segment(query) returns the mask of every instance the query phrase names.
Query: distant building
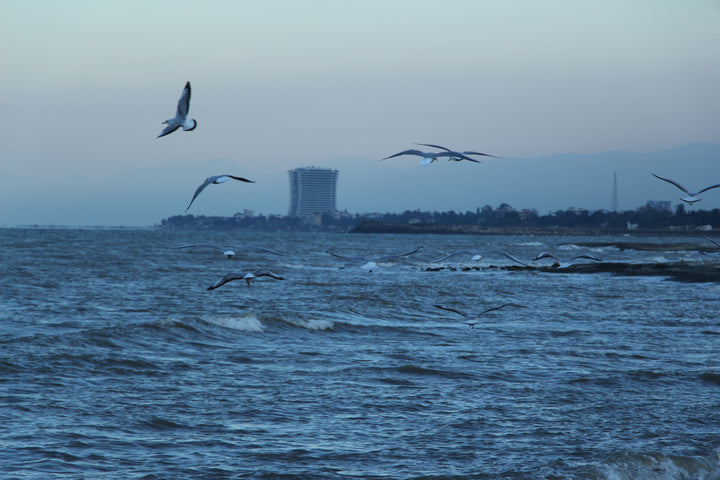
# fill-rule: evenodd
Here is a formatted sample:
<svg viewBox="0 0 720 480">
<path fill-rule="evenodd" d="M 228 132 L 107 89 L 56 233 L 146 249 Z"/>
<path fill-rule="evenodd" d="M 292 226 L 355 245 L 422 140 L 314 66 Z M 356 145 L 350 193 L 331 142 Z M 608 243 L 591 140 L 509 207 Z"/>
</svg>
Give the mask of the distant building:
<svg viewBox="0 0 720 480">
<path fill-rule="evenodd" d="M 290 203 L 288 216 L 309 216 L 315 214 L 332 213 L 337 211 L 336 203 L 338 170 L 314 167 L 304 167 L 288 171 L 290 186 Z"/>
</svg>

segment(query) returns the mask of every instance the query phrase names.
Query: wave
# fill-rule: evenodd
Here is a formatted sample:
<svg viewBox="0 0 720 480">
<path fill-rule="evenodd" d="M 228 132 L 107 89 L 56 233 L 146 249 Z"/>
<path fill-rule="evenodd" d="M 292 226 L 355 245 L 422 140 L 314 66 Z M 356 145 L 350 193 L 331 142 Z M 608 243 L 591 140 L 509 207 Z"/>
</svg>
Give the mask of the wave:
<svg viewBox="0 0 720 480">
<path fill-rule="evenodd" d="M 334 322 L 328 319 L 317 319 L 313 318 L 311 319 L 285 319 L 284 321 L 292 325 L 310 330 L 326 330 L 333 329 L 335 325 Z"/>
<path fill-rule="evenodd" d="M 712 456 L 693 456 L 667 455 L 660 453 L 641 453 L 623 452 L 607 462 L 601 469 L 607 480 L 675 480 L 685 479 L 708 480 L 720 478 L 720 464 L 717 453 Z"/>
<path fill-rule="evenodd" d="M 241 317 L 229 316 L 217 316 L 203 317 L 202 320 L 208 323 L 216 325 L 225 328 L 242 331 L 255 332 L 263 332 L 265 328 L 262 322 L 253 314 L 248 314 Z"/>
</svg>

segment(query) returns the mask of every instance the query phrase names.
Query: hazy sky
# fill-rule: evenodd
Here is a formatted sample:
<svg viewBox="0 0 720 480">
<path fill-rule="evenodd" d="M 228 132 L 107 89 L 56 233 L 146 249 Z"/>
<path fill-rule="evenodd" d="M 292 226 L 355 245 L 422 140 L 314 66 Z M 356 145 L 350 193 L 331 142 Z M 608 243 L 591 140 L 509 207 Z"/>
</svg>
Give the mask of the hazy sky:
<svg viewBox="0 0 720 480">
<path fill-rule="evenodd" d="M 609 208 L 611 177 L 598 178 L 600 196 L 566 195 L 562 188 L 574 178 L 535 178 L 539 185 L 551 185 L 556 195 L 530 196 L 516 182 L 520 160 L 560 153 L 592 153 L 608 151 L 654 152 L 694 142 L 720 142 L 720 0 L 513 0 L 201 1 L 0 0 L 0 224 L 150 225 L 183 212 L 197 186 L 209 175 L 229 173 L 255 179 L 258 183 L 209 186 L 188 213 L 227 216 L 247 208 L 259 213 L 287 213 L 289 198 L 287 169 L 313 165 L 340 169 L 338 207 L 353 212 L 415 210 L 469 210 L 506 201 L 517 208 L 556 209 L 570 207 Z M 379 159 L 413 146 L 414 142 L 437 143 L 463 150 L 474 149 L 504 157 L 501 164 L 439 164 L 420 168 L 417 158 Z M 192 82 L 191 116 L 198 120 L 198 129 L 157 139 L 162 121 L 173 116 L 184 82 Z M 637 179 L 621 173 L 621 207 L 633 208 L 645 202 L 622 205 L 631 192 L 642 198 L 677 200 L 676 192 L 645 175 Z M 720 182 L 720 157 L 714 171 L 693 171 L 681 157 L 675 167 L 659 172 L 697 188 Z M 720 190 L 707 192 L 701 208 L 720 207 Z"/>
</svg>

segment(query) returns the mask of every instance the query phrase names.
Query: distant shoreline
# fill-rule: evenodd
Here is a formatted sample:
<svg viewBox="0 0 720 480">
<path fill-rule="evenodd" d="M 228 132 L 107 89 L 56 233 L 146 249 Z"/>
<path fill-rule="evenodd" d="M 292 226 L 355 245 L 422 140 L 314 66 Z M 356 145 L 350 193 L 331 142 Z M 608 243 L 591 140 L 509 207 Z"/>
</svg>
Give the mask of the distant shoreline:
<svg viewBox="0 0 720 480">
<path fill-rule="evenodd" d="M 442 234 L 489 235 L 527 235 L 550 236 L 575 235 L 598 236 L 630 236 L 693 236 L 712 235 L 713 231 L 703 231 L 695 229 L 690 230 L 680 229 L 676 230 L 662 229 L 623 229 L 576 227 L 530 227 L 522 226 L 492 227 L 477 225 L 458 225 L 424 224 L 420 223 L 414 224 L 368 221 L 362 223 L 349 231 L 349 233 L 381 233 L 404 234 Z"/>
</svg>

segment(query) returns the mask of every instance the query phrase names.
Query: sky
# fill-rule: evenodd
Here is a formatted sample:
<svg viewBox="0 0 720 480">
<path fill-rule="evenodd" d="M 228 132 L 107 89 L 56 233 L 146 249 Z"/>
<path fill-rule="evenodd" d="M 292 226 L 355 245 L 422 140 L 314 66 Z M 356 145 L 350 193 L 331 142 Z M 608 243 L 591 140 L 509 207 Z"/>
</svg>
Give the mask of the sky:
<svg viewBox="0 0 720 480">
<path fill-rule="evenodd" d="M 606 0 L 599 2 L 568 0 L 328 0 L 186 1 L 0 0 L 0 225 L 105 225 L 150 226 L 185 210 L 196 187 L 209 175 L 232 174 L 256 180 L 256 184 L 232 183 L 208 186 L 187 213 L 198 215 L 229 215 L 248 209 L 258 214 L 287 214 L 289 202 L 288 169 L 309 166 L 339 169 L 338 208 L 354 213 L 377 212 L 468 210 L 502 203 L 543 212 L 572 206 L 591 209 L 609 208 L 612 182 L 609 166 L 590 162 L 603 152 L 657 153 L 693 143 L 720 144 L 720 0 Z M 678 190 L 628 165 L 617 162 L 620 208 L 633 209 L 650 199 L 678 201 Z M 423 168 L 416 157 L 381 158 L 415 146 L 416 142 L 441 144 L 460 150 L 476 150 L 502 157 L 477 164 L 440 162 Z M 691 157 L 663 163 L 661 174 L 697 189 L 720 181 L 720 160 L 694 164 Z M 186 80 L 193 86 L 190 114 L 199 124 L 193 132 L 179 131 L 158 140 L 162 121 L 172 117 Z M 592 175 L 572 169 L 557 173 L 554 154 L 577 154 Z M 701 208 L 720 208 L 719 189 L 705 193 Z"/>
</svg>

